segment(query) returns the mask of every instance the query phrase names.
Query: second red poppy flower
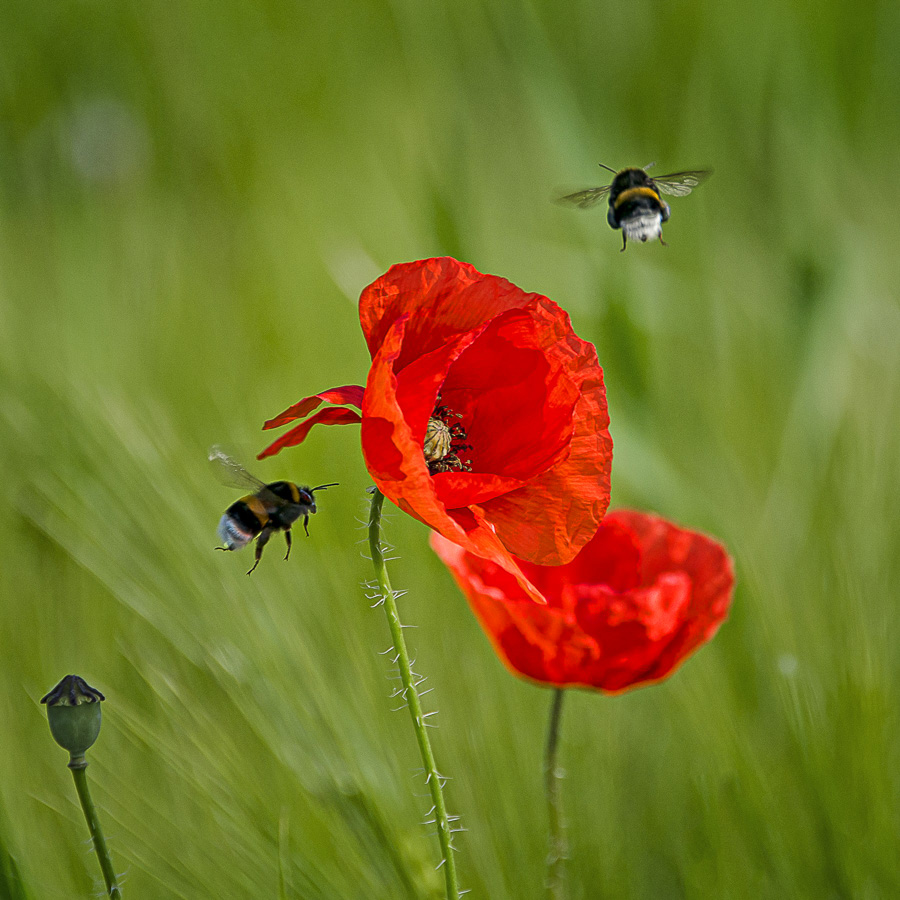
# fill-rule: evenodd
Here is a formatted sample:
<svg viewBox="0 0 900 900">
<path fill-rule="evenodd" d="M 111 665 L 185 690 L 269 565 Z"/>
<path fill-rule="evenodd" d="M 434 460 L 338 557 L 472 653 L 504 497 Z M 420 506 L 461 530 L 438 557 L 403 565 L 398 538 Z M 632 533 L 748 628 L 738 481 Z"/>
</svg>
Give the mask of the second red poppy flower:
<svg viewBox="0 0 900 900">
<path fill-rule="evenodd" d="M 530 591 L 523 590 L 523 580 L 433 534 L 432 547 L 453 574 L 501 658 L 512 671 L 539 683 L 561 688 L 579 686 L 614 693 L 664 679 L 700 646 L 712 638 L 728 613 L 734 584 L 733 566 L 725 547 L 706 535 L 681 528 L 657 516 L 630 510 L 609 512 L 594 537 L 570 565 L 543 568 L 522 562 L 524 576 L 543 596 L 547 605 L 535 605 Z"/>
</svg>

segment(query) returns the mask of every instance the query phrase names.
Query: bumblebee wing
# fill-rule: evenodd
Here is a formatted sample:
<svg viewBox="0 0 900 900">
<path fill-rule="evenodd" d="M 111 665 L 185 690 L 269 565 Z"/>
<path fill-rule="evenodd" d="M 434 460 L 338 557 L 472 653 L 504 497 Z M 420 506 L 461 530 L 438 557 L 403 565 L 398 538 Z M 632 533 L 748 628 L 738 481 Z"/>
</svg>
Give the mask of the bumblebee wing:
<svg viewBox="0 0 900 900">
<path fill-rule="evenodd" d="M 256 492 L 265 489 L 265 483 L 255 477 L 233 458 L 224 451 L 220 446 L 216 445 L 209 450 L 209 458 L 220 481 L 229 486 L 245 489 L 250 489 Z"/>
<path fill-rule="evenodd" d="M 583 209 L 591 208 L 603 199 L 610 191 L 611 185 L 586 189 L 570 194 L 558 198 L 557 202 L 561 204 L 570 205 Z"/>
<path fill-rule="evenodd" d="M 711 170 L 691 170 L 655 177 L 651 179 L 661 193 L 679 197 L 688 195 L 696 187 L 712 174 Z"/>
</svg>

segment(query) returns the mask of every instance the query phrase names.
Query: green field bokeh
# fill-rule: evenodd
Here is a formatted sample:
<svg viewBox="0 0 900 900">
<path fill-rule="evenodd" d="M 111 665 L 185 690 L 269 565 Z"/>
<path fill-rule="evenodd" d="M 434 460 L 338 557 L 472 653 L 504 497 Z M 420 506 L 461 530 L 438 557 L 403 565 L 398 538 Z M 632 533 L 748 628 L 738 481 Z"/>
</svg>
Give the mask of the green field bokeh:
<svg viewBox="0 0 900 900">
<path fill-rule="evenodd" d="M 250 554 L 214 554 L 216 521 L 236 495 L 209 472 L 207 448 L 221 442 L 252 458 L 267 443 L 261 423 L 307 393 L 364 380 L 369 363 L 355 308 L 360 289 L 393 263 L 448 253 L 559 302 L 605 368 L 614 440 L 613 505 L 647 509 L 723 539 L 735 558 L 738 583 L 732 614 L 715 639 L 665 683 L 616 697 L 572 691 L 561 741 L 572 900 L 686 898 L 890 898 L 900 896 L 900 539 L 900 178 L 900 6 L 893 0 L 861 4 L 763 0 L 745 13 L 722 2 L 524 2 L 133 2 L 5 0 L 0 80 L 0 722 L 0 897 L 35 900 L 98 896 L 99 875 L 62 752 L 52 743 L 39 697 L 73 671 L 105 693 L 104 728 L 87 769 L 126 898 L 436 899 L 442 895 L 425 789 L 406 713 L 392 711 L 387 625 L 363 594 L 367 479 L 356 427 L 318 429 L 304 445 L 255 467 L 261 478 L 335 482 L 286 564 L 276 538 L 250 580 Z M 540 760 L 551 693 L 508 675 L 428 544 L 425 527 L 392 509 L 386 525 L 402 612 L 438 727 L 432 734 L 451 812 L 460 816 L 458 868 L 472 898 L 541 899 L 546 835 Z M 673 200 L 665 246 L 621 246 L 601 209 L 587 214 L 552 204 L 558 192 L 605 182 L 598 161 L 617 167 L 656 162 L 656 172 L 712 166 L 716 175 L 690 198 Z"/>
</svg>

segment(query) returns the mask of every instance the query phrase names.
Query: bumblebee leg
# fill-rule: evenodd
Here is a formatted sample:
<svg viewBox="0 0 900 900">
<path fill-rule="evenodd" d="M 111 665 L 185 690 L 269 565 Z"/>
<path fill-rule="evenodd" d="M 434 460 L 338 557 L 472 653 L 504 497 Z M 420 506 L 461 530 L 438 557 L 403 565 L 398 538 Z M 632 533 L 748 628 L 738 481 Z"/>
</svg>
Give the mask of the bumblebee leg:
<svg viewBox="0 0 900 900">
<path fill-rule="evenodd" d="M 292 543 L 292 537 L 290 528 L 286 528 L 284 532 L 287 547 L 287 551 L 284 559 L 288 560 L 291 551 Z"/>
<path fill-rule="evenodd" d="M 256 542 L 255 555 L 255 563 L 247 573 L 249 575 L 253 572 L 260 562 L 264 547 L 270 538 L 273 532 L 273 530 L 267 526 L 260 533 Z"/>
<path fill-rule="evenodd" d="M 307 516 L 304 516 L 304 529 L 307 537 L 309 537 L 308 524 L 309 518 L 308 514 Z"/>
<path fill-rule="evenodd" d="M 623 231 L 623 245 L 620 251 L 620 252 L 624 252 L 626 249 L 627 239 L 624 229 Z"/>
<path fill-rule="evenodd" d="M 663 246 L 668 246 L 667 242 L 664 241 L 662 237 L 662 235 L 660 232 L 659 241 Z"/>
<path fill-rule="evenodd" d="M 228 551 L 229 548 L 222 546 L 218 546 L 213 549 L 224 551 Z"/>
</svg>

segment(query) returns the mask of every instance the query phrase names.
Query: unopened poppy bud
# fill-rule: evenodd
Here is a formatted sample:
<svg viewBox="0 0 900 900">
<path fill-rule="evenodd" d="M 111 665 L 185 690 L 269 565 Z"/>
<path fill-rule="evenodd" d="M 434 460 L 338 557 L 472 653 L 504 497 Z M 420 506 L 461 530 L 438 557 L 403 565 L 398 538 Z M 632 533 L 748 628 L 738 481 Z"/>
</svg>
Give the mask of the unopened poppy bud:
<svg viewBox="0 0 900 900">
<path fill-rule="evenodd" d="M 100 704 L 105 698 L 102 693 L 88 685 L 83 679 L 76 675 L 68 675 L 59 682 L 40 702 L 47 705 L 48 720 L 53 737 L 58 744 L 69 752 L 72 757 L 81 757 L 94 743 L 99 735 L 101 724 L 101 711 Z"/>
</svg>

